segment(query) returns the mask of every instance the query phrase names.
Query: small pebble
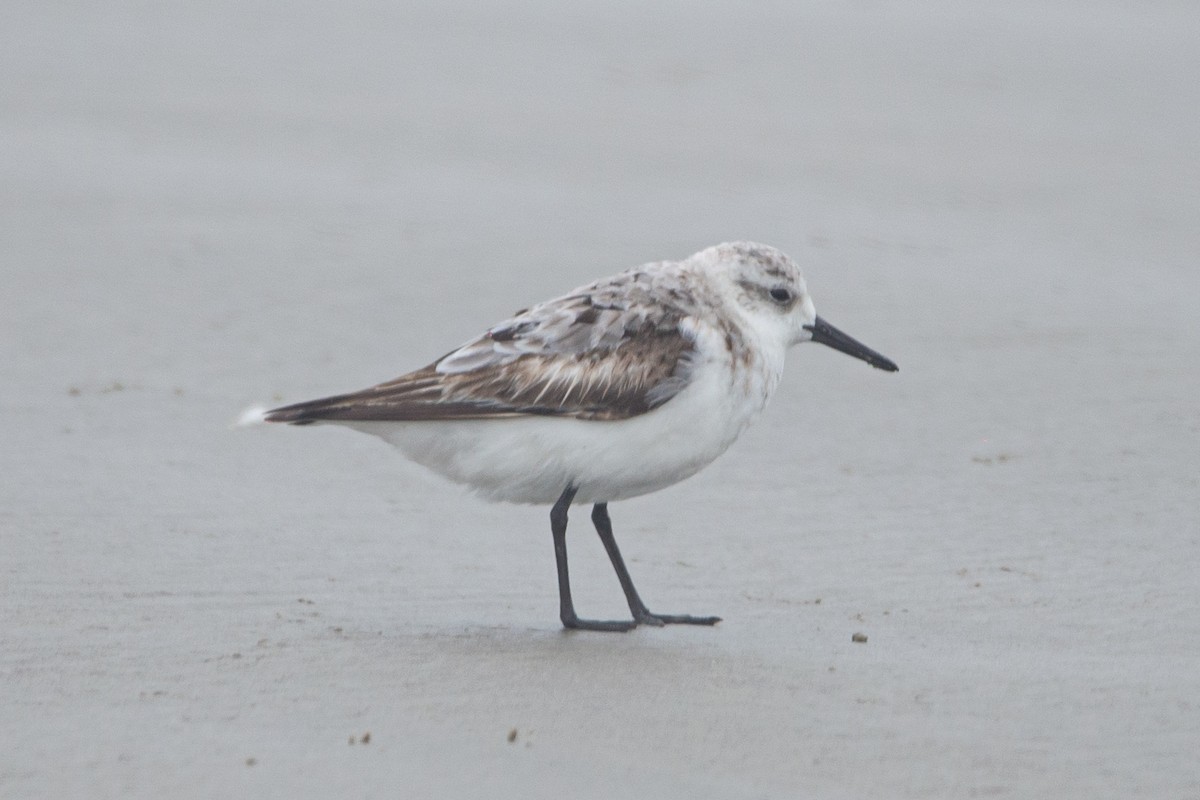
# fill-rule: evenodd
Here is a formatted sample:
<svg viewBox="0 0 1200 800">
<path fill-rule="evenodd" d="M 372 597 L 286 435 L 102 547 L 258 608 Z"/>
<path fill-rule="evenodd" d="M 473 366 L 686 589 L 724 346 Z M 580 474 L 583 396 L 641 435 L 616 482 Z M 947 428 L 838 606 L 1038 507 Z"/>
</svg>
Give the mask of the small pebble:
<svg viewBox="0 0 1200 800">
<path fill-rule="evenodd" d="M 852 642 L 857 643 L 865 643 L 869 640 L 866 634 L 861 632 L 855 632 L 851 638 Z"/>
</svg>

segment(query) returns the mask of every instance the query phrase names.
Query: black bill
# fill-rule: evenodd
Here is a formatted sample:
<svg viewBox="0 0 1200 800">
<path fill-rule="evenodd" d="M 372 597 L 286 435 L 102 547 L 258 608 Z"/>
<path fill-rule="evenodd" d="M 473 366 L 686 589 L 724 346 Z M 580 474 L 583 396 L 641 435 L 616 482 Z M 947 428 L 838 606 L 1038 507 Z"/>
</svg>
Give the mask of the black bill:
<svg viewBox="0 0 1200 800">
<path fill-rule="evenodd" d="M 892 361 L 881 354 L 871 349 L 827 323 L 818 316 L 812 325 L 803 326 L 812 333 L 812 341 L 818 343 L 826 345 L 841 352 L 862 360 L 875 367 L 890 372 L 898 371 L 898 366 Z"/>
</svg>

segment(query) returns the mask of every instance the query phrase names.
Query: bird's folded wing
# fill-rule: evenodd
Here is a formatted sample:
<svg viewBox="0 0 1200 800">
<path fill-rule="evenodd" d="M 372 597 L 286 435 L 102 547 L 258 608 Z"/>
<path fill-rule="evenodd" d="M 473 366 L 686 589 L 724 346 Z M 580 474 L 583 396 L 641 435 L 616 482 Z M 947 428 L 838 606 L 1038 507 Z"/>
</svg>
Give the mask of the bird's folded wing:
<svg viewBox="0 0 1200 800">
<path fill-rule="evenodd" d="M 549 415 L 591 420 L 619 420 L 643 414 L 670 400 L 690 382 L 695 352 L 694 319 L 639 304 L 612 305 L 601 292 L 585 292 L 545 303 L 521 313 L 424 368 L 365 390 L 279 408 L 267 413 L 267 421 L 301 424 L 318 421 L 401 421 L 498 418 L 525 415 Z"/>
</svg>

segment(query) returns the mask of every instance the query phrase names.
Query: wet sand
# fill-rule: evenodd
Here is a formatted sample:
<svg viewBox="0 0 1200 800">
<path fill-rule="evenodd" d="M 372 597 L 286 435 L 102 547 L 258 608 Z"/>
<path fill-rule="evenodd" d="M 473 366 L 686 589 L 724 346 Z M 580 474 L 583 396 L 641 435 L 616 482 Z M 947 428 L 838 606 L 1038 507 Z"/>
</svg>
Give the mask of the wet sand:
<svg viewBox="0 0 1200 800">
<path fill-rule="evenodd" d="M 1189 4 L 1056 3 L 973 9 L 935 3 L 575 9 L 540 2 L 468 13 L 436 4 L 307 6 L 19 6 L 0 29 L 0 407 L 5 417 L 0 486 L 0 797 L 31 797 L 1190 797 L 1200 795 L 1200 592 L 1200 324 L 1200 192 L 1200 23 Z M 820 314 L 901 364 L 890 376 L 821 347 L 797 347 L 769 411 L 719 462 L 686 483 L 611 508 L 617 537 L 651 609 L 724 616 L 719 627 L 608 635 L 560 631 L 547 509 L 487 505 L 411 465 L 378 441 L 342 429 L 229 428 L 243 407 L 357 389 L 424 364 L 517 309 L 618 269 L 739 237 L 771 242 L 803 263 Z M 580 613 L 622 615 L 622 595 L 580 508 L 569 539 Z"/>
</svg>

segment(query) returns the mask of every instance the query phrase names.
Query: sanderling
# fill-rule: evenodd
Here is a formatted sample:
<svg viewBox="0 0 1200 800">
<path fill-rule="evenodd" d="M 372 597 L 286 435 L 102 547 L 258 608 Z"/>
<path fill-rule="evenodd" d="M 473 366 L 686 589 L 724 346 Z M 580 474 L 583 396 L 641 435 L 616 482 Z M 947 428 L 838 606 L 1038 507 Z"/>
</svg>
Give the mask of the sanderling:
<svg viewBox="0 0 1200 800">
<path fill-rule="evenodd" d="M 620 632 L 640 625 L 715 624 L 719 617 L 653 614 L 639 597 L 614 538 L 606 504 L 661 489 L 693 475 L 726 450 L 761 411 L 780 382 L 786 349 L 805 340 L 825 344 L 886 371 L 897 371 L 896 364 L 818 318 L 798 266 L 778 249 L 741 241 L 712 246 L 682 261 L 650 263 L 590 284 L 520 312 L 425 367 L 369 389 L 259 412 L 256 419 L 294 424 L 335 423 L 380 436 L 416 462 L 495 501 L 549 505 L 563 626 Z M 576 616 L 570 589 L 565 537 L 569 505 L 592 503 L 592 519 L 628 601 L 633 620 L 589 620 Z"/>
</svg>

